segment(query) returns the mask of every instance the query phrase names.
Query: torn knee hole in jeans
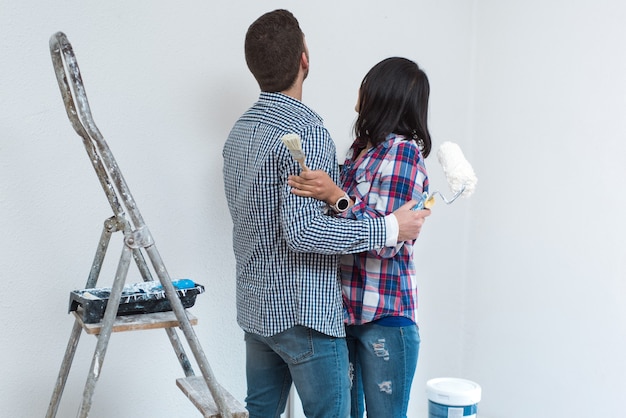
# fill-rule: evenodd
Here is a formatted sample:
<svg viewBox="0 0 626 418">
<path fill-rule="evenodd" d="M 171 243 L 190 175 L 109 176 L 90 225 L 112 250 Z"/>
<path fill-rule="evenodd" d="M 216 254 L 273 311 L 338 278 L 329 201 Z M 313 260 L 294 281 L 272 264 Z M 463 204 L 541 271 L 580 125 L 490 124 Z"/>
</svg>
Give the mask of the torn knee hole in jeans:
<svg viewBox="0 0 626 418">
<path fill-rule="evenodd" d="M 354 365 L 351 361 L 349 364 L 349 373 L 350 387 L 351 389 L 354 383 Z"/>
<path fill-rule="evenodd" d="M 385 345 L 386 341 L 385 339 L 378 339 L 376 342 L 372 343 L 372 347 L 376 356 L 382 358 L 387 361 L 388 359 L 389 361 L 389 351 L 387 350 Z"/>
<path fill-rule="evenodd" d="M 378 384 L 380 391 L 385 393 L 388 394 L 392 394 L 392 382 L 390 381 L 384 381 Z"/>
</svg>

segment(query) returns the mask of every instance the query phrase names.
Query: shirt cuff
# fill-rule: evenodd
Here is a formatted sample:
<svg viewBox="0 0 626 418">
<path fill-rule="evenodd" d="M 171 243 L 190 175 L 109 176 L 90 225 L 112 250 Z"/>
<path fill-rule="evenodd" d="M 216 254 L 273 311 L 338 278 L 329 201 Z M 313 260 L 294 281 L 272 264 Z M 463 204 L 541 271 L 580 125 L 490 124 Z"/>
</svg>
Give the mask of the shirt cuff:
<svg viewBox="0 0 626 418">
<path fill-rule="evenodd" d="M 386 239 L 385 246 L 390 247 L 394 247 L 398 244 L 399 226 L 397 219 L 394 214 L 390 214 L 385 216 L 386 234 Z"/>
</svg>

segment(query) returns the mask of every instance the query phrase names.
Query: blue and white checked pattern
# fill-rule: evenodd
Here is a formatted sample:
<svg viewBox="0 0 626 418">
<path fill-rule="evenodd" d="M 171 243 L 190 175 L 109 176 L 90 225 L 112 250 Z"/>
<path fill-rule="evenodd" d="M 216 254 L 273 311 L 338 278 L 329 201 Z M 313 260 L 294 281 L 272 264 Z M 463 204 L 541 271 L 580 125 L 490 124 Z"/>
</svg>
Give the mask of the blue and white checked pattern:
<svg viewBox="0 0 626 418">
<path fill-rule="evenodd" d="M 386 235 L 384 218 L 357 221 L 324 215 L 326 204 L 312 198 L 299 197 L 291 193 L 287 181 L 288 175 L 298 173 L 300 168 L 280 139 L 287 133 L 295 133 L 301 136 L 307 165 L 312 169 L 324 169 L 336 182 L 338 174 L 335 146 L 320 117 L 301 102 L 280 93 L 261 93 L 259 99 L 235 124 L 225 144 L 223 151 L 224 162 L 223 171 L 226 196 L 233 223 L 233 245 L 236 259 L 238 323 L 245 331 L 269 337 L 296 325 L 304 325 L 331 336 L 344 336 L 341 288 L 338 277 L 338 255 L 384 247 Z"/>
<path fill-rule="evenodd" d="M 370 251 L 352 255 L 344 255 L 341 259 L 342 286 L 346 308 L 346 323 L 350 325 L 358 325 L 374 321 L 387 316 L 402 316 L 417 322 L 417 300 L 416 271 L 413 259 L 413 241 L 375 251 Z M 354 205 L 345 216 L 357 219 L 380 217 L 392 212 L 411 199 L 419 200 L 423 192 L 428 191 L 429 183 L 423 157 L 414 141 L 408 141 L 403 137 L 392 134 L 387 137 L 385 142 L 370 150 L 361 159 L 354 161 L 350 156 L 359 154 L 354 145 L 345 162 L 341 177 L 344 190 L 357 201 Z"/>
</svg>

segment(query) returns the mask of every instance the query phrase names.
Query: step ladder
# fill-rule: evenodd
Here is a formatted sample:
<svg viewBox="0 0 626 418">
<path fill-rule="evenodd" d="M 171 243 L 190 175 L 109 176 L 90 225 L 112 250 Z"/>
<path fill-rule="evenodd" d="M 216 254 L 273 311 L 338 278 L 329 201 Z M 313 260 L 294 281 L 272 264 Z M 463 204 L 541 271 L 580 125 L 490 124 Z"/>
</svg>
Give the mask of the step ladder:
<svg viewBox="0 0 626 418">
<path fill-rule="evenodd" d="M 110 337 L 113 332 L 160 328 L 164 328 L 186 377 L 177 379 L 176 384 L 205 417 L 222 418 L 247 418 L 248 414 L 244 407 L 217 382 L 192 326 L 197 323 L 197 319 L 186 310 L 182 304 L 153 239 L 141 215 L 117 164 L 107 144 L 93 121 L 78 65 L 72 47 L 64 33 L 58 32 L 49 39 L 50 51 L 56 76 L 68 117 L 74 129 L 81 138 L 114 214 L 111 218 L 105 220 L 100 239 L 85 288 L 92 290 L 96 285 L 111 237 L 116 231 L 123 234 L 123 247 L 104 314 L 99 324 L 85 324 L 78 313 L 74 311 L 75 321 L 57 379 L 46 416 L 52 418 L 56 416 L 62 395 L 81 334 L 85 332 L 97 336 L 97 342 L 77 417 L 84 418 L 88 416 L 95 387 L 98 380 Z M 135 262 L 144 281 L 152 281 L 155 273 L 162 286 L 171 308 L 168 312 L 121 316 L 117 314 L 131 260 Z M 203 376 L 196 376 L 175 328 L 180 328 Z M 146 260 L 146 255 L 150 261 L 151 269 Z"/>
</svg>

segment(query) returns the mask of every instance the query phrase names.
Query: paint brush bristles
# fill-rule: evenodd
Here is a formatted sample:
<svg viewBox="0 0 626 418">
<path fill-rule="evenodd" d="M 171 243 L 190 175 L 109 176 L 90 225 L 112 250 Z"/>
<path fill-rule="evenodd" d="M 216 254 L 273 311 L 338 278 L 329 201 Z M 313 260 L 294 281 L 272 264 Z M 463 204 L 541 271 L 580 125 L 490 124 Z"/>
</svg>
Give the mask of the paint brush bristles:
<svg viewBox="0 0 626 418">
<path fill-rule="evenodd" d="M 299 135 L 295 134 L 286 134 L 281 138 L 283 143 L 289 150 L 293 159 L 297 161 L 300 165 L 303 171 L 307 171 L 308 169 L 305 163 L 305 155 L 302 148 L 301 139 Z"/>
</svg>

